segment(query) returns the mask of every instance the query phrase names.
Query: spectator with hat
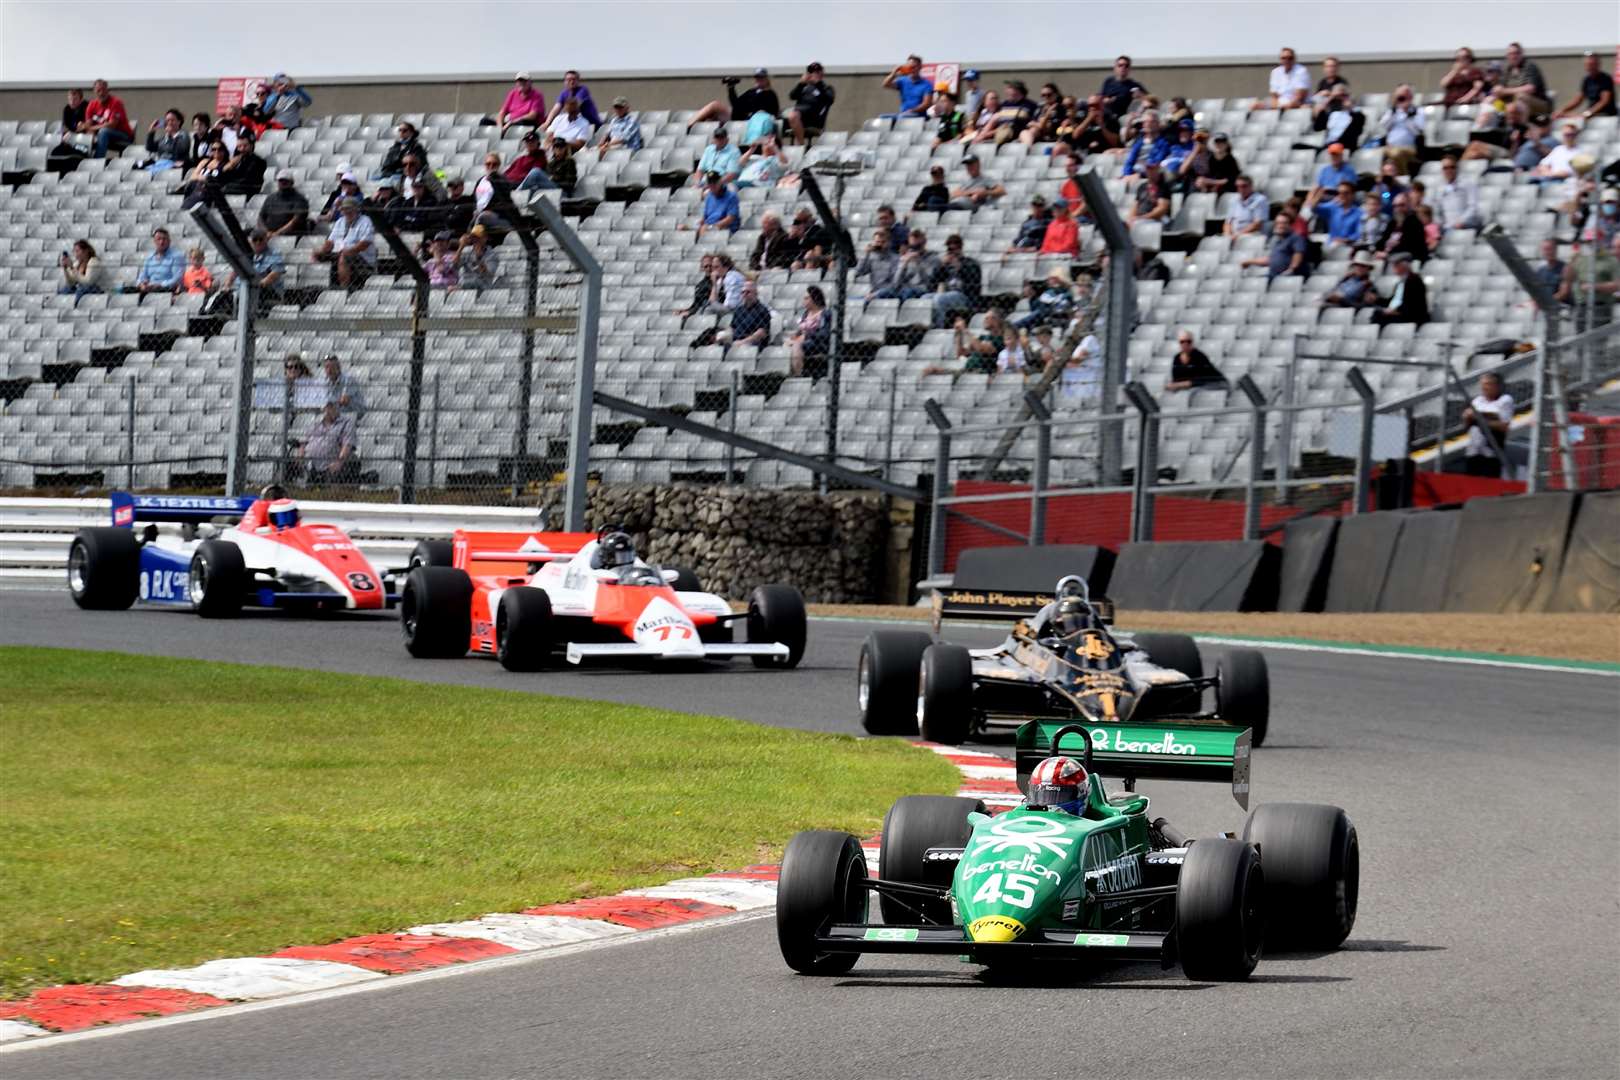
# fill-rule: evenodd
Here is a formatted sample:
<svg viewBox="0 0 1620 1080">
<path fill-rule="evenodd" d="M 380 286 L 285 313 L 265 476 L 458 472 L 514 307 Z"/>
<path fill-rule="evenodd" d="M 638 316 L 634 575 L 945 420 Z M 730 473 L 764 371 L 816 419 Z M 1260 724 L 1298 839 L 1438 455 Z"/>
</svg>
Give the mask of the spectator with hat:
<svg viewBox="0 0 1620 1080">
<path fill-rule="evenodd" d="M 912 209 L 916 211 L 939 212 L 949 209 L 950 197 L 950 190 L 945 181 L 945 168 L 941 165 L 935 164 L 930 167 L 930 183 L 922 188 L 914 201 Z"/>
<path fill-rule="evenodd" d="M 405 210 L 404 200 L 400 196 L 401 183 L 398 177 L 388 176 L 380 179 L 372 196 L 362 201 L 363 211 L 370 216 L 374 225 L 382 225 L 386 227 L 397 227 L 398 220 Z"/>
<path fill-rule="evenodd" d="M 1053 267 L 1046 275 L 1044 288 L 1038 293 L 1033 284 L 1025 284 L 1024 295 L 1029 301 L 1029 309 L 1026 313 L 1011 320 L 1011 326 L 1020 329 L 1031 329 L 1043 325 L 1060 325 L 1067 322 L 1073 310 L 1074 300 L 1071 277 L 1064 267 Z"/>
<path fill-rule="evenodd" d="M 1405 251 L 1398 251 L 1390 256 L 1389 264 L 1396 277 L 1396 284 L 1387 305 L 1374 311 L 1372 318 L 1374 323 L 1381 326 L 1397 323 L 1410 323 L 1420 325 L 1429 321 L 1430 316 L 1426 296 L 1426 287 L 1421 275 L 1414 271 L 1412 255 Z"/>
<path fill-rule="evenodd" d="M 895 90 L 899 97 L 898 110 L 891 114 L 882 114 L 885 118 L 918 117 L 926 115 L 934 100 L 934 87 L 931 81 L 921 75 L 923 64 L 920 56 L 912 54 L 901 64 L 892 69 L 883 82 L 883 88 Z"/>
<path fill-rule="evenodd" d="M 728 130 L 724 124 L 714 130 L 710 145 L 705 147 L 692 177 L 698 184 L 706 184 L 708 173 L 718 173 L 728 185 L 737 178 L 740 172 L 740 155 L 738 149 L 730 143 Z"/>
<path fill-rule="evenodd" d="M 1371 273 L 1378 263 L 1367 251 L 1358 251 L 1352 258 L 1345 274 L 1319 302 L 1321 306 L 1359 309 L 1376 305 L 1379 299 L 1371 281 Z"/>
<path fill-rule="evenodd" d="M 1021 225 L 1007 253 L 1038 252 L 1044 239 L 1050 220 L 1046 197 L 1036 193 L 1030 200 L 1030 214 Z"/>
<path fill-rule="evenodd" d="M 577 166 L 573 158 L 569 144 L 559 137 L 552 141 L 546 172 L 552 182 L 567 198 L 574 195 L 577 178 Z"/>
<path fill-rule="evenodd" d="M 643 139 L 638 115 L 630 112 L 628 97 L 618 96 L 613 99 L 609 118 L 602 131 L 598 147 L 599 158 L 605 156 L 608 151 L 614 149 L 623 149 L 636 152 L 643 148 Z"/>
<path fill-rule="evenodd" d="M 775 132 L 777 118 L 781 111 L 780 101 L 770 82 L 768 70 L 758 66 L 753 73 L 753 87 L 739 94 L 736 89 L 741 81 L 741 77 L 729 76 L 721 80 L 726 87 L 726 101 L 715 100 L 708 103 L 695 114 L 686 128 L 689 135 L 694 124 L 712 121 L 725 124 L 735 118 L 747 122 L 749 131 L 743 142 L 751 146 L 767 130 Z M 755 128 L 755 118 L 761 114 L 766 117 Z"/>
<path fill-rule="evenodd" d="M 499 257 L 495 249 L 490 245 L 488 228 L 479 224 L 471 227 L 462 237 L 458 244 L 457 255 L 459 286 L 464 289 L 482 290 L 494 286 L 499 273 Z"/>
<path fill-rule="evenodd" d="M 568 102 L 573 101 L 577 106 L 577 112 L 590 124 L 592 131 L 601 125 L 601 118 L 588 88 L 582 81 L 579 71 L 570 69 L 564 73 L 563 88 L 548 115 L 548 123 L 554 123 L 557 117 L 565 112 Z"/>
<path fill-rule="evenodd" d="M 256 228 L 249 233 L 249 251 L 254 279 L 259 291 L 258 296 L 259 314 L 265 314 L 282 299 L 284 289 L 285 259 L 272 247 L 270 235 L 262 228 Z M 225 277 L 223 286 L 207 310 L 209 314 L 225 317 L 235 314 L 235 287 L 237 283 L 237 274 L 232 269 Z"/>
<path fill-rule="evenodd" d="M 1046 229 L 1039 249 L 1040 253 L 1064 255 L 1077 259 L 1080 253 L 1078 223 L 1071 213 L 1069 201 L 1059 198 L 1052 205 L 1052 218 Z"/>
<path fill-rule="evenodd" d="M 445 227 L 458 234 L 465 234 L 472 226 L 476 211 L 476 201 L 474 195 L 467 192 L 465 179 L 459 175 L 452 175 L 445 180 L 447 194 L 444 204 L 444 219 Z"/>
<path fill-rule="evenodd" d="M 952 201 L 949 208 L 973 210 L 1005 195 L 1007 190 L 992 178 L 984 174 L 978 157 L 970 153 L 964 156 L 961 161 L 967 176 L 951 193 Z"/>
<path fill-rule="evenodd" d="M 363 194 L 358 178 L 347 162 L 336 166 L 336 186 L 326 197 L 317 220 L 323 224 L 329 224 L 339 217 L 338 205 L 343 198 L 350 197 L 362 198 Z"/>
<path fill-rule="evenodd" d="M 1191 159 L 1197 147 L 1196 136 L 1196 122 L 1189 117 L 1170 125 L 1171 138 L 1169 150 L 1161 162 L 1163 176 L 1168 186 L 1180 188 L 1182 184 L 1182 169 Z"/>
<path fill-rule="evenodd" d="M 598 122 L 583 114 L 583 105 L 589 100 L 588 96 L 564 96 L 553 109 L 554 115 L 547 127 L 546 133 L 553 145 L 559 139 L 567 143 L 570 151 L 577 151 L 587 143 L 594 133 Z"/>
<path fill-rule="evenodd" d="M 1579 115 L 1584 121 L 1599 116 L 1613 116 L 1617 115 L 1614 78 L 1601 69 L 1601 60 L 1595 52 L 1589 51 L 1584 54 L 1581 92 L 1577 95 L 1572 95 L 1562 108 L 1551 115 L 1554 120 Z"/>
<path fill-rule="evenodd" d="M 933 105 L 928 114 L 938 122 L 933 133 L 932 147 L 936 148 L 944 143 L 961 139 L 968 126 L 968 118 L 966 112 L 960 108 L 956 95 L 948 90 L 943 89 L 936 91 Z"/>
<path fill-rule="evenodd" d="M 374 179 L 383 176 L 396 176 L 402 172 L 404 159 L 407 154 L 413 154 L 418 157 L 424 167 L 428 167 L 429 159 L 425 146 L 421 143 L 418 131 L 414 124 L 401 120 L 396 129 L 397 138 L 390 146 L 384 157 L 381 168 L 373 175 Z"/>
<path fill-rule="evenodd" d="M 272 238 L 284 236 L 299 236 L 309 230 L 309 201 L 296 189 L 295 176 L 288 168 L 277 171 L 275 189 L 267 195 L 261 204 L 258 225 Z"/>
<path fill-rule="evenodd" d="M 813 138 L 825 130 L 828 115 L 835 99 L 834 87 L 825 81 L 823 65 L 813 61 L 807 66 L 804 78 L 790 91 L 789 98 L 793 104 L 786 115 L 795 145 L 804 144 L 808 138 Z"/>
<path fill-rule="evenodd" d="M 976 125 L 977 117 L 985 96 L 979 85 L 982 74 L 975 68 L 967 68 L 961 72 L 956 93 L 963 113 L 966 119 L 966 126 L 970 128 Z"/>
<path fill-rule="evenodd" d="M 533 83 L 528 71 L 518 71 L 514 77 L 514 86 L 506 95 L 496 119 L 503 137 L 510 127 L 521 125 L 536 128 L 545 123 L 547 112 L 544 94 Z"/>
<path fill-rule="evenodd" d="M 284 72 L 278 72 L 272 76 L 269 95 L 264 99 L 262 110 L 265 119 L 270 127 L 293 130 L 301 126 L 303 121 L 303 110 L 314 104 L 311 95 Z"/>
<path fill-rule="evenodd" d="M 333 263 L 335 285 L 351 289 L 360 288 L 376 267 L 377 257 L 374 225 L 362 212 L 361 198 L 346 195 L 339 203 L 339 216 L 333 223 L 327 239 L 312 254 L 311 261 L 315 263 Z"/>
<path fill-rule="evenodd" d="M 1318 168 L 1313 186 L 1307 194 L 1305 205 L 1308 210 L 1319 202 L 1334 195 L 1342 184 L 1349 183 L 1353 189 L 1359 187 L 1360 181 L 1359 175 L 1346 159 L 1346 146 L 1341 143 L 1332 143 L 1326 149 L 1329 160 Z"/>
<path fill-rule="evenodd" d="M 1268 197 L 1255 189 L 1251 177 L 1240 174 L 1236 179 L 1234 196 L 1227 210 L 1227 215 L 1223 224 L 1223 235 L 1231 237 L 1259 233 L 1270 218 L 1270 207 Z"/>
<path fill-rule="evenodd" d="M 1129 112 L 1134 100 L 1147 94 L 1147 88 L 1132 77 L 1132 60 L 1127 54 L 1116 57 L 1111 73 L 1103 81 L 1100 92 L 1106 111 L 1116 119 L 1116 131 L 1118 118 Z"/>
</svg>

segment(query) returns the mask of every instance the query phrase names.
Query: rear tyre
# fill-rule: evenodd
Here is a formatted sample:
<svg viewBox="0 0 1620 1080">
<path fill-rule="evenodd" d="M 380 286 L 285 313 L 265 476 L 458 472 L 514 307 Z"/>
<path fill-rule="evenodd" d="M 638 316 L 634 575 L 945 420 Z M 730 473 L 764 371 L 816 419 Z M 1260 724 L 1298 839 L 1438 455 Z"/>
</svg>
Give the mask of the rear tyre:
<svg viewBox="0 0 1620 1080">
<path fill-rule="evenodd" d="M 130 529 L 106 527 L 80 529 L 69 547 L 68 582 L 72 599 L 82 610 L 121 610 L 129 608 L 138 597 L 140 568 L 139 543 Z"/>
<path fill-rule="evenodd" d="M 556 635 L 555 626 L 548 594 L 542 589 L 530 587 L 515 587 L 505 591 L 502 595 L 497 615 L 496 638 L 497 643 L 496 656 L 504 669 L 516 672 L 532 672 L 542 670 L 549 659 Z"/>
<path fill-rule="evenodd" d="M 1190 845 L 1182 868 L 1176 896 L 1176 922 L 1180 957 L 1185 976 L 1195 980 L 1231 981 L 1248 979 L 1261 954 L 1265 933 L 1266 878 L 1262 870 L 1262 860 L 1250 843 L 1222 838 L 1200 839 Z"/>
<path fill-rule="evenodd" d="M 949 874 L 941 881 L 932 881 L 926 871 L 924 857 L 928 849 L 934 847 L 962 847 L 967 843 L 972 831 L 966 816 L 972 812 L 985 813 L 982 801 L 948 796 L 912 795 L 899 798 L 887 813 L 882 827 L 879 872 L 879 879 L 918 884 L 949 884 Z M 879 905 L 884 923 L 915 926 L 926 918 L 941 924 L 949 924 L 952 918 L 949 901 L 912 903 L 921 908 L 922 916 L 896 898 L 879 894 Z"/>
<path fill-rule="evenodd" d="M 857 838 L 845 833 L 820 830 L 797 833 L 787 846 L 778 880 L 776 912 L 777 934 L 783 958 L 792 969 L 805 975 L 833 975 L 850 971 L 859 957 L 854 953 L 823 953 L 814 940 L 831 922 L 862 923 L 866 921 L 867 891 L 858 884 L 868 878 L 863 850 Z"/>
<path fill-rule="evenodd" d="M 448 567 L 453 566 L 453 542 L 448 540 L 430 539 L 420 541 L 414 546 L 408 564 L 408 569 L 413 570 L 419 566 Z"/>
<path fill-rule="evenodd" d="M 915 735 L 917 731 L 917 691 L 922 654 L 933 642 L 928 634 L 916 631 L 879 630 L 869 634 L 862 646 L 858 663 L 858 702 L 861 725 L 871 735 Z"/>
<path fill-rule="evenodd" d="M 1136 645 L 1146 651 L 1151 661 L 1159 666 L 1174 669 L 1189 678 L 1201 678 L 1203 673 L 1202 661 L 1197 644 L 1191 636 L 1182 634 L 1156 633 L 1137 633 L 1132 636 Z"/>
<path fill-rule="evenodd" d="M 928 741 L 957 746 L 969 736 L 972 722 L 972 661 L 968 650 L 961 646 L 937 643 L 926 648 L 921 658 L 917 707 L 919 734 Z"/>
<path fill-rule="evenodd" d="M 663 569 L 673 570 L 676 578 L 669 584 L 676 592 L 702 592 L 702 586 L 694 571 L 686 567 L 667 567 Z"/>
<path fill-rule="evenodd" d="M 1356 830 L 1343 810 L 1333 806 L 1295 803 L 1263 804 L 1250 814 L 1242 838 L 1258 846 L 1265 868 L 1267 885 L 1266 936 L 1273 948 L 1335 950 L 1349 934 L 1355 922 L 1359 890 L 1359 845 Z"/>
<path fill-rule="evenodd" d="M 802 658 L 807 640 L 807 618 L 802 596 L 796 588 L 787 585 L 771 584 L 757 587 L 750 597 L 747 618 L 747 640 L 751 643 L 782 643 L 788 646 L 789 654 L 785 659 L 766 656 L 751 657 L 756 667 L 796 668 Z"/>
<path fill-rule="evenodd" d="M 1220 679 L 1216 691 L 1217 714 L 1225 721 L 1245 725 L 1252 729 L 1252 746 L 1260 746 L 1265 740 L 1269 723 L 1269 673 L 1263 654 L 1254 649 L 1234 648 L 1223 652 L 1216 660 L 1216 671 Z"/>
<path fill-rule="evenodd" d="M 407 577 L 400 603 L 401 626 L 407 651 L 415 658 L 453 658 L 465 655 L 471 639 L 471 605 L 473 589 L 470 577 L 463 570 L 447 567 L 422 566 L 413 569 Z"/>
<path fill-rule="evenodd" d="M 249 582 L 249 577 L 239 547 L 230 541 L 208 540 L 200 544 L 193 556 L 189 573 L 189 592 L 194 612 L 205 618 L 230 618 L 240 614 Z"/>
</svg>

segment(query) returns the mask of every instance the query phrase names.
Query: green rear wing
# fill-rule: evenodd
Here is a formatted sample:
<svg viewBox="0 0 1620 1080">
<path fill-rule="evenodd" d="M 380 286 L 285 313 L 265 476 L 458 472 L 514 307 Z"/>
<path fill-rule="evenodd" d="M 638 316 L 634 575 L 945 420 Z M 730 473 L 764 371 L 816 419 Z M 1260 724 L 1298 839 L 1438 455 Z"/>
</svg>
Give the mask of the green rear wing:
<svg viewBox="0 0 1620 1080">
<path fill-rule="evenodd" d="M 1019 726 L 1015 738 L 1015 761 L 1019 790 L 1027 795 L 1029 775 L 1041 760 L 1055 752 L 1081 758 L 1089 770 L 1103 776 L 1127 779 L 1163 779 L 1230 783 L 1235 800 L 1244 808 L 1248 809 L 1251 761 L 1251 729 L 1230 725 L 1177 722 L 1164 724 L 1087 722 L 1081 725 L 1061 720 L 1034 720 Z M 1075 730 L 1064 734 L 1054 752 L 1052 737 L 1065 727 L 1083 727 L 1085 734 Z"/>
<path fill-rule="evenodd" d="M 1035 617 L 1054 597 L 1050 591 L 1040 592 L 946 587 L 934 590 L 932 605 L 934 631 L 938 633 L 942 620 L 1020 620 Z M 1114 603 L 1106 597 L 1095 597 L 1090 602 L 1104 624 L 1112 624 L 1114 616 Z"/>
</svg>

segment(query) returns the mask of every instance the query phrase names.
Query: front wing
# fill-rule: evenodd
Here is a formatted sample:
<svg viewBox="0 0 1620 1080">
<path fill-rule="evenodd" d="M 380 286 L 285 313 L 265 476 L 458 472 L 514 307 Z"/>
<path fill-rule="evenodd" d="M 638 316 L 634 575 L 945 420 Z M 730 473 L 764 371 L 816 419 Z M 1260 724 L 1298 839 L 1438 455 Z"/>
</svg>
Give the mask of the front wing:
<svg viewBox="0 0 1620 1080">
<path fill-rule="evenodd" d="M 1173 934 L 1137 930 L 1115 933 L 1082 930 L 1034 929 L 1022 940 L 1011 942 L 973 942 L 963 926 L 850 924 L 832 924 L 816 938 L 817 946 L 824 951 L 847 953 L 908 953 L 965 956 L 980 962 L 1006 959 L 1081 958 L 1157 961 L 1166 968 L 1176 960 Z"/>
<path fill-rule="evenodd" d="M 749 656 L 765 656 L 786 660 L 790 654 L 790 648 L 784 643 L 696 644 L 678 651 L 656 648 L 630 642 L 618 643 L 583 643 L 569 642 L 566 651 L 567 662 L 577 665 L 588 659 L 607 659 L 616 660 L 640 658 L 675 660 L 718 659 Z"/>
</svg>

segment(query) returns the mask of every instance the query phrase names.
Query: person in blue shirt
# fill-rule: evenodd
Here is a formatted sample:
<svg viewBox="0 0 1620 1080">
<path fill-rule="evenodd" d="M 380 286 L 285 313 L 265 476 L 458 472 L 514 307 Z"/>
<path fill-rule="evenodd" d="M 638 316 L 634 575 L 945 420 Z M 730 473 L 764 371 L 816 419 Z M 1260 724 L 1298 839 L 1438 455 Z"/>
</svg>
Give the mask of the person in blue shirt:
<svg viewBox="0 0 1620 1080">
<path fill-rule="evenodd" d="M 180 289 L 185 268 L 185 261 L 181 254 L 172 248 L 168 230 L 159 226 L 153 233 L 153 251 L 143 262 L 134 285 L 124 288 L 125 292 L 145 295 L 150 292 L 166 291 L 175 293 Z"/>
<path fill-rule="evenodd" d="M 1336 198 L 1323 203 L 1317 207 L 1315 217 L 1327 230 L 1330 245 L 1339 245 L 1353 247 L 1362 242 L 1362 221 L 1361 210 L 1356 202 L 1354 185 L 1348 182 L 1341 182 L 1338 186 Z"/>
<path fill-rule="evenodd" d="M 1139 133 L 1129 146 L 1123 166 L 1122 175 L 1129 176 L 1141 172 L 1148 163 L 1162 163 L 1171 150 L 1171 142 L 1162 129 L 1160 118 L 1156 112 L 1148 111 L 1143 114 Z"/>
<path fill-rule="evenodd" d="M 710 146 L 705 147 L 693 176 L 700 183 L 707 183 L 706 177 L 712 173 L 719 173 L 726 184 L 732 182 L 740 173 L 740 154 L 736 147 L 729 144 L 729 135 L 725 124 L 715 128 Z"/>
<path fill-rule="evenodd" d="M 736 192 L 727 186 L 722 176 L 716 172 L 710 172 L 707 177 L 708 188 L 703 200 L 702 219 L 697 230 L 700 237 L 706 231 L 722 228 L 734 234 L 740 226 L 740 205 Z"/>
<path fill-rule="evenodd" d="M 1308 276 L 1307 249 L 1305 238 L 1294 231 L 1291 216 L 1285 211 L 1274 219 L 1272 244 L 1265 255 L 1245 260 L 1240 264 L 1243 268 L 1265 266 L 1268 272 L 1268 284 L 1277 277 L 1285 275 L 1304 277 Z"/>
<path fill-rule="evenodd" d="M 933 103 L 934 91 L 932 83 L 921 75 L 922 59 L 914 54 L 907 58 L 906 62 L 894 68 L 884 80 L 883 88 L 897 90 L 900 101 L 898 113 L 882 114 L 887 117 L 924 116 Z"/>
<path fill-rule="evenodd" d="M 1306 204 L 1307 209 L 1314 208 L 1318 202 L 1329 197 L 1336 192 L 1340 184 L 1347 182 L 1354 187 L 1359 184 L 1359 174 L 1345 159 L 1346 151 L 1342 143 L 1333 143 L 1326 148 L 1330 160 L 1318 169 L 1314 186 L 1307 195 Z"/>
<path fill-rule="evenodd" d="M 560 114 L 569 99 L 579 100 L 579 112 L 595 127 L 600 127 L 602 122 L 598 109 L 593 100 L 588 87 L 582 83 L 579 71 L 569 69 L 564 76 L 564 88 L 559 94 L 546 118 L 548 124 Z"/>
</svg>

